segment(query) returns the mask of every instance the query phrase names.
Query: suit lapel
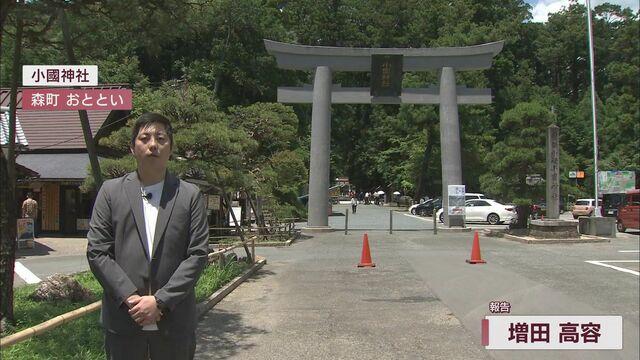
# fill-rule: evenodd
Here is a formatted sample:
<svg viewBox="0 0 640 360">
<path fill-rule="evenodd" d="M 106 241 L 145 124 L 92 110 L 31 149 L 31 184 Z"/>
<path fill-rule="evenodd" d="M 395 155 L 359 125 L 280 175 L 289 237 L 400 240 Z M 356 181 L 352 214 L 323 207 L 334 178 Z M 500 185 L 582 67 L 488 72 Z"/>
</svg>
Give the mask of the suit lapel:
<svg viewBox="0 0 640 360">
<path fill-rule="evenodd" d="M 141 193 L 141 186 L 136 172 L 128 173 L 125 183 L 125 190 L 133 213 L 141 244 L 147 258 L 150 259 L 147 244 L 147 240 Z"/>
<path fill-rule="evenodd" d="M 178 193 L 179 186 L 177 177 L 174 176 L 167 172 L 165 178 L 158 214 L 154 236 L 153 250 L 151 254 L 155 254 L 157 248 L 159 244 L 163 239 L 163 236 L 172 213 Z"/>
</svg>

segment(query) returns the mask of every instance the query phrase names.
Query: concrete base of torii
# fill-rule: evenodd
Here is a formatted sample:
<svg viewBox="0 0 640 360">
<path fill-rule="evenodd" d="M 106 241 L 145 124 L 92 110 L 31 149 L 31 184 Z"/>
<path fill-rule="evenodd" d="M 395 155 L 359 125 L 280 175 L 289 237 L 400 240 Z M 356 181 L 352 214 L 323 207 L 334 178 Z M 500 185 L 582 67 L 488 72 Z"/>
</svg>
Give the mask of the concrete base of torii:
<svg viewBox="0 0 640 360">
<path fill-rule="evenodd" d="M 335 231 L 336 230 L 329 226 L 319 227 L 306 226 L 301 228 L 301 233 L 305 234 L 305 233 L 309 234 L 326 233 Z"/>
</svg>

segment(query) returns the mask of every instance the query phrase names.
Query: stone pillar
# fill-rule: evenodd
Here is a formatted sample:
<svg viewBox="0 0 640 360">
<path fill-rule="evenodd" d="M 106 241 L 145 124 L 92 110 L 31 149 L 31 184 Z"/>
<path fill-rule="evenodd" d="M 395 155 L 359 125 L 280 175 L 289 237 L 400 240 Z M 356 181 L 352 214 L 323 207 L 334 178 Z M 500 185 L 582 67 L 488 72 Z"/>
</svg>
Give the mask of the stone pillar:
<svg viewBox="0 0 640 360">
<path fill-rule="evenodd" d="M 308 228 L 313 229 L 328 229 L 328 211 L 330 176 L 330 144 L 331 122 L 331 104 L 332 76 L 331 69 L 326 66 L 320 66 L 316 68 L 313 91 L 312 120 L 310 156 L 309 196 L 308 207 Z"/>
<path fill-rule="evenodd" d="M 455 73 L 453 68 L 449 67 L 445 67 L 441 69 L 440 84 L 440 106 L 439 104 L 440 122 L 441 157 L 442 173 L 442 200 L 445 226 L 449 227 L 454 226 L 464 226 L 464 217 L 460 215 L 448 216 L 448 185 L 462 185 L 461 154 L 461 149 L 457 99 Z"/>
<path fill-rule="evenodd" d="M 547 130 L 546 151 L 546 219 L 559 219 L 560 193 L 560 181 L 559 158 L 560 149 L 559 142 L 559 127 L 555 125 L 550 125 Z"/>
</svg>

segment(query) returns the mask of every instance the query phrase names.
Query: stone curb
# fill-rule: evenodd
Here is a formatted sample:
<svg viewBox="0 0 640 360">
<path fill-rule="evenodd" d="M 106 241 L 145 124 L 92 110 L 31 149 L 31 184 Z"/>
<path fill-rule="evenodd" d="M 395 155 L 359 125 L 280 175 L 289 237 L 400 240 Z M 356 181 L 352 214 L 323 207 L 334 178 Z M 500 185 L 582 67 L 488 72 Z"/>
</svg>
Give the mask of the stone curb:
<svg viewBox="0 0 640 360">
<path fill-rule="evenodd" d="M 255 243 L 255 247 L 282 247 L 289 246 L 297 239 L 293 238 L 283 242 L 272 241 L 266 242 L 257 242 Z M 247 243 L 248 246 L 252 245 L 250 244 L 252 243 Z"/>
<path fill-rule="evenodd" d="M 336 231 L 340 231 L 331 227 L 327 226 L 328 227 L 318 227 L 312 228 L 308 227 L 304 227 L 300 229 L 301 234 L 311 235 L 325 233 L 330 233 Z"/>
<path fill-rule="evenodd" d="M 289 246 L 296 240 L 293 238 L 283 242 L 257 242 L 255 243 L 255 247 L 280 247 Z"/>
<path fill-rule="evenodd" d="M 563 244 L 586 243 L 595 243 L 610 242 L 610 239 L 601 237 L 593 236 L 584 236 L 580 238 L 553 239 L 537 239 L 529 237 L 525 237 L 507 234 L 503 234 L 502 238 L 509 240 L 527 244 Z"/>
<path fill-rule="evenodd" d="M 226 296 L 234 290 L 238 286 L 250 277 L 267 263 L 267 259 L 257 257 L 258 261 L 254 264 L 241 275 L 238 276 L 228 283 L 223 287 L 215 292 L 208 298 L 204 301 L 199 303 L 196 305 L 197 317 L 200 318 L 205 314 Z"/>
<path fill-rule="evenodd" d="M 478 231 L 481 229 L 476 229 L 468 227 L 462 228 L 452 228 L 440 227 L 440 225 L 437 229 L 438 232 L 449 233 L 464 233 L 476 231 Z"/>
</svg>

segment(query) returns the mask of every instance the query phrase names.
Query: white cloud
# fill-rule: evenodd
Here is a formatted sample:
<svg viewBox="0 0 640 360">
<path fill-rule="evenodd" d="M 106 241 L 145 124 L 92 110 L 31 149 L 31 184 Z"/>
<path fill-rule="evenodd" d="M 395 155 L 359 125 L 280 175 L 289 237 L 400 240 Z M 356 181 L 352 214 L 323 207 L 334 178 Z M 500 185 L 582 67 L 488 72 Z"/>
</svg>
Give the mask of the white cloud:
<svg viewBox="0 0 640 360">
<path fill-rule="evenodd" d="M 548 19 L 548 14 L 560 11 L 564 7 L 568 7 L 571 1 L 567 0 L 531 0 L 526 1 L 532 5 L 532 22 L 546 22 Z M 624 8 L 627 7 L 631 8 L 634 12 L 639 10 L 639 4 L 637 0 L 591 0 L 591 6 L 594 7 L 606 2 L 613 4 L 619 5 Z M 578 2 L 585 5 L 585 0 L 579 0 Z"/>
</svg>

